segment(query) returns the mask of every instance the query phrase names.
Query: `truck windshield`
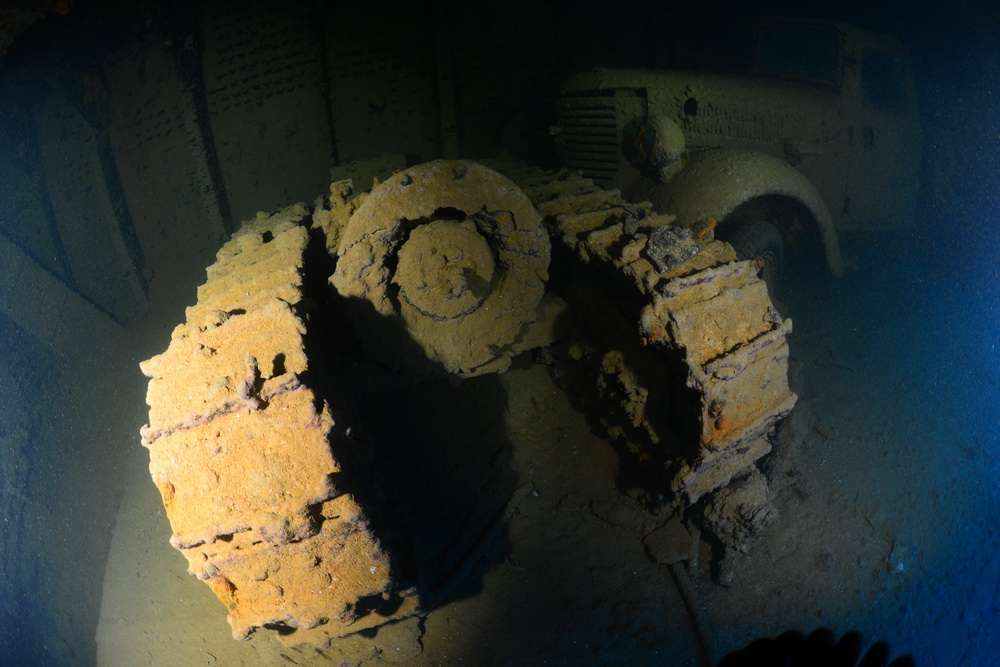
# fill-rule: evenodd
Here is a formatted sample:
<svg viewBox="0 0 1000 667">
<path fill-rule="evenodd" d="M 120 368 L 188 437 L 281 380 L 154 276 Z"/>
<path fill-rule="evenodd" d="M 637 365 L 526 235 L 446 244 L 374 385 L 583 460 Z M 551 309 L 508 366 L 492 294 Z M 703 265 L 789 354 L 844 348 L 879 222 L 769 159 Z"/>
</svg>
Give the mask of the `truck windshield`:
<svg viewBox="0 0 1000 667">
<path fill-rule="evenodd" d="M 793 79 L 839 87 L 839 56 L 841 49 L 841 36 L 835 29 L 823 26 L 809 26 L 797 24 L 764 24 L 761 30 L 755 74 L 774 78 Z"/>
</svg>

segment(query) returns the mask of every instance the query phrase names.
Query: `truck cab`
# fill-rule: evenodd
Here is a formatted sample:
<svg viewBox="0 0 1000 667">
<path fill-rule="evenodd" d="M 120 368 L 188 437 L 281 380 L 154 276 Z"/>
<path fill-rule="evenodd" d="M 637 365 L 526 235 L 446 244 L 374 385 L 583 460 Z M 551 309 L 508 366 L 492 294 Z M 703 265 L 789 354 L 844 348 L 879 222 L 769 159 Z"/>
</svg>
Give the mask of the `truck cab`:
<svg viewBox="0 0 1000 667">
<path fill-rule="evenodd" d="M 857 231 L 904 232 L 913 220 L 918 186 L 920 133 L 910 60 L 905 47 L 894 39 L 834 21 L 777 18 L 758 21 L 741 33 L 725 33 L 710 71 L 600 69 L 571 76 L 560 90 L 556 144 L 565 167 L 578 170 L 606 187 L 618 187 L 628 199 L 648 199 L 660 213 L 674 214 L 680 226 L 718 224 L 718 237 L 732 241 L 740 253 L 780 263 L 783 249 L 808 235 L 819 239 L 829 267 L 836 275 L 842 271 L 838 234 Z"/>
</svg>

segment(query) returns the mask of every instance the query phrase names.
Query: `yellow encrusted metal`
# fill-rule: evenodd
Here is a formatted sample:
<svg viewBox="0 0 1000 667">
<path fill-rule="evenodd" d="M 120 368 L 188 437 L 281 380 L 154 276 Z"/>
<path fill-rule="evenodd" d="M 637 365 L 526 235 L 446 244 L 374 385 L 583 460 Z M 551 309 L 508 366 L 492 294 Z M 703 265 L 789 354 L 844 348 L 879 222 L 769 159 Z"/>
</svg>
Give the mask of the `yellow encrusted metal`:
<svg viewBox="0 0 1000 667">
<path fill-rule="evenodd" d="M 279 636 L 288 643 L 324 644 L 333 638 L 414 613 L 420 604 L 416 596 L 398 582 L 393 563 L 374 534 L 362 506 L 337 483 L 345 472 L 334 453 L 354 446 L 348 426 L 335 420 L 327 403 L 317 395 L 305 377 L 309 366 L 304 340 L 308 324 L 301 313 L 304 255 L 308 240 L 305 207 L 297 206 L 248 222 L 222 247 L 194 306 L 187 309 L 187 321 L 174 330 L 168 350 L 140 364 L 149 381 L 150 424 L 143 428 L 143 445 L 149 449 L 151 476 L 160 492 L 173 532 L 171 542 L 188 560 L 190 573 L 207 583 L 227 608 L 234 637 L 244 639 L 261 626 L 280 628 Z"/>
</svg>

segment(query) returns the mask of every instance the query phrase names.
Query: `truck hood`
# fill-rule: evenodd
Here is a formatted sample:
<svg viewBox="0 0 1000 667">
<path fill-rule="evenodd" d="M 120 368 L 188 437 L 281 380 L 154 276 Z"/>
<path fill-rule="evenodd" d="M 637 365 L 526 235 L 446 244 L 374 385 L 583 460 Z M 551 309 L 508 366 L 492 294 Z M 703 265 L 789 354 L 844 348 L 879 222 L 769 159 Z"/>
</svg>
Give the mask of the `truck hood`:
<svg viewBox="0 0 1000 667">
<path fill-rule="evenodd" d="M 666 70 L 600 69 L 574 75 L 567 80 L 562 89 L 562 96 L 602 96 L 616 90 L 644 91 L 647 103 L 647 115 L 664 115 L 677 121 L 684 131 L 689 150 L 724 147 L 760 150 L 788 160 L 793 165 L 813 152 L 820 151 L 835 139 L 843 127 L 835 116 L 840 93 L 822 85 L 722 74 Z"/>
</svg>

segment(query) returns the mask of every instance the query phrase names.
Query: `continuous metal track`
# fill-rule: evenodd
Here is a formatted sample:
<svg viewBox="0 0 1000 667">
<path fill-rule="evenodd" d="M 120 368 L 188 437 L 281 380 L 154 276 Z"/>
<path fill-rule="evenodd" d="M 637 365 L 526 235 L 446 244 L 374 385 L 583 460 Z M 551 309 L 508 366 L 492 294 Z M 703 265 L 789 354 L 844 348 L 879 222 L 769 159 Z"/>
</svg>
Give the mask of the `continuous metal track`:
<svg viewBox="0 0 1000 667">
<path fill-rule="evenodd" d="M 168 350 L 140 364 L 149 382 L 150 423 L 142 430 L 142 444 L 150 450 L 150 472 L 162 498 L 173 532 L 171 542 L 188 560 L 190 573 L 205 581 L 227 608 L 234 638 L 244 639 L 263 625 L 280 629 L 279 636 L 288 643 L 326 644 L 330 639 L 413 613 L 420 605 L 412 591 L 402 590 L 390 557 L 373 534 L 364 510 L 352 495 L 340 491 L 341 477 L 350 474 L 333 453 L 353 446 L 349 428 L 310 387 L 305 374 L 310 365 L 304 341 L 308 323 L 302 313 L 308 211 L 300 205 L 247 222 L 221 249 L 198 293 L 198 303 L 186 310 L 186 321 L 174 330 Z"/>
<path fill-rule="evenodd" d="M 584 272 L 572 281 L 572 305 L 595 345 L 576 345 L 575 357 L 591 356 L 599 379 L 602 416 L 612 437 L 622 437 L 639 453 L 663 461 L 673 492 L 684 496 L 689 504 L 748 471 L 755 461 L 772 449 L 766 437 L 773 424 L 791 410 L 797 398 L 788 388 L 786 335 L 791 331 L 791 319 L 782 319 L 771 303 L 756 260 L 738 261 L 732 246 L 713 240 L 711 219 L 691 230 L 673 226 L 673 216 L 655 214 L 648 203 L 626 203 L 617 190 L 606 190 L 574 171 L 550 172 L 519 163 L 492 163 L 519 184 L 536 206 L 554 238 L 558 238 Z M 608 325 L 616 311 L 635 320 Z M 663 375 L 673 376 L 674 382 L 663 382 Z M 771 515 L 754 512 L 762 521 Z"/>
<path fill-rule="evenodd" d="M 793 407 L 796 397 L 788 390 L 786 336 L 792 324 L 775 313 L 754 261 L 737 261 L 732 247 L 712 239 L 712 220 L 689 230 L 572 172 L 555 173 L 516 163 L 443 161 L 404 169 L 366 193 L 341 180 L 312 207 L 298 205 L 246 222 L 222 248 L 166 351 L 140 364 L 149 381 L 150 418 L 141 435 L 173 532 L 171 544 L 187 557 L 190 572 L 207 583 L 227 608 L 234 637 L 245 638 L 259 627 L 277 628 L 286 643 L 320 643 L 420 611 L 421 597 L 401 576 L 359 498 L 343 490 L 366 483 L 340 454 L 357 448 L 348 421 L 323 399 L 323 370 L 307 340 L 309 307 L 339 307 L 374 346 L 367 351 L 394 364 L 414 354 L 439 372 L 467 375 L 503 371 L 517 352 L 563 340 L 559 373 L 584 379 L 567 389 L 585 394 L 612 438 L 622 440 L 684 510 L 709 495 L 702 523 L 737 551 L 774 517 L 764 480 L 753 463 L 770 449 L 768 430 Z M 573 324 L 569 334 L 536 334 L 549 262 L 549 235 L 560 245 L 568 278 L 563 292 Z M 307 299 L 306 285 L 323 285 L 334 262 L 334 301 Z M 329 262 L 311 261 L 318 241 L 325 241 Z"/>
</svg>

